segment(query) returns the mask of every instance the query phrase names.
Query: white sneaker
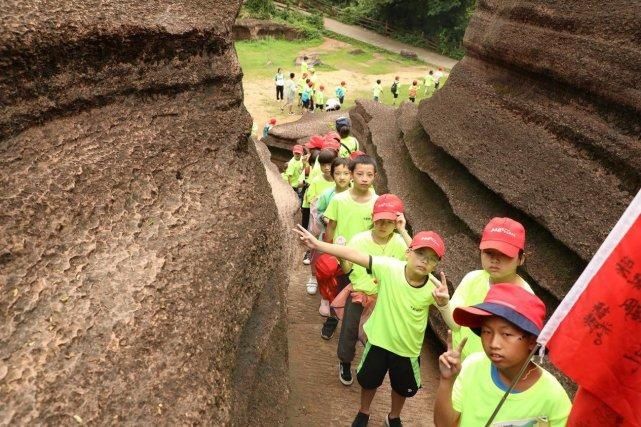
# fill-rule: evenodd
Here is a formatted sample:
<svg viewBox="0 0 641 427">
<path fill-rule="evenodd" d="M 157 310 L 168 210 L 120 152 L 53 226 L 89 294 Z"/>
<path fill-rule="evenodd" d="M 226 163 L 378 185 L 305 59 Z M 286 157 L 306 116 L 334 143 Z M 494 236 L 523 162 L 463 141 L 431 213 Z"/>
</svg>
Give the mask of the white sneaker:
<svg viewBox="0 0 641 427">
<path fill-rule="evenodd" d="M 318 285 L 315 278 L 312 275 L 308 281 L 306 285 L 306 289 L 308 294 L 311 295 L 315 295 L 317 291 Z"/>
<path fill-rule="evenodd" d="M 330 313 L 330 304 L 328 300 L 322 298 L 319 309 L 319 314 L 324 317 L 329 317 Z"/>
<path fill-rule="evenodd" d="M 302 261 L 304 265 L 310 265 L 311 263 L 310 252 L 308 251 L 306 251 L 304 255 L 303 261 Z"/>
</svg>

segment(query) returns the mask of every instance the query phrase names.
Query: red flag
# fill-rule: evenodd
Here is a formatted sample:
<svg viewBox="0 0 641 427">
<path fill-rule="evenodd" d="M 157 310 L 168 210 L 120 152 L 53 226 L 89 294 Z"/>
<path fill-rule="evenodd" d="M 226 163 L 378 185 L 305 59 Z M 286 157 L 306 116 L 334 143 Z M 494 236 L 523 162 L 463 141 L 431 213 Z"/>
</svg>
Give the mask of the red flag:
<svg viewBox="0 0 641 427">
<path fill-rule="evenodd" d="M 541 333 L 537 341 L 549 349 L 550 361 L 578 384 L 580 388 L 575 398 L 568 426 L 641 426 L 641 192 L 639 192 L 577 281 L 554 313 Z"/>
</svg>

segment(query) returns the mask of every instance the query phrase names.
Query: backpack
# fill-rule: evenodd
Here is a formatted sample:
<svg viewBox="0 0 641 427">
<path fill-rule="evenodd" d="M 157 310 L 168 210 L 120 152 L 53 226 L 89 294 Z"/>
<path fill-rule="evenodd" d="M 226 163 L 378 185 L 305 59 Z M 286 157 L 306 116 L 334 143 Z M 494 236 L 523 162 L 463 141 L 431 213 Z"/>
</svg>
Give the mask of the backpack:
<svg viewBox="0 0 641 427">
<path fill-rule="evenodd" d="M 398 85 L 396 81 L 394 81 L 391 87 L 391 92 L 392 94 L 396 94 L 398 90 Z"/>
</svg>

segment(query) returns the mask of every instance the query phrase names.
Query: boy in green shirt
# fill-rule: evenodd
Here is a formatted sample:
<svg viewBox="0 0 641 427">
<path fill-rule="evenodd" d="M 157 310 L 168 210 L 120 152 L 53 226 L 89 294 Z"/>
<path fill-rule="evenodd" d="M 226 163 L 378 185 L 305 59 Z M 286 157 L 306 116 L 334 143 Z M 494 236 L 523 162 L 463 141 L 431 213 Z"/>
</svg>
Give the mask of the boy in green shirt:
<svg viewBox="0 0 641 427">
<path fill-rule="evenodd" d="M 393 258 L 377 256 L 373 257 L 355 249 L 319 241 L 300 225 L 296 230 L 302 242 L 307 246 L 343 259 L 368 269 L 378 281 L 379 289 L 376 307 L 364 327 L 368 340 L 357 374 L 358 381 L 361 386 L 361 406 L 352 426 L 357 427 L 367 426 L 371 402 L 388 371 L 392 390 L 392 406 L 386 418 L 386 426 L 401 426 L 400 414 L 406 398 L 414 396 L 420 387 L 419 357 L 428 320 L 428 309 L 430 305 L 445 306 L 449 302 L 445 278 L 441 272 L 441 283 L 430 275 L 445 252 L 444 244 L 439 235 L 431 231 L 417 233 L 406 252 L 407 261 L 401 261 Z"/>
<path fill-rule="evenodd" d="M 377 196 L 371 189 L 376 173 L 376 164 L 370 156 L 364 155 L 351 162 L 349 166 L 350 174 L 353 181 L 353 187 L 344 193 L 338 194 L 331 200 L 324 214 L 328 221 L 325 233 L 325 241 L 336 243 L 343 246 L 355 235 L 372 227 L 372 214 L 373 206 Z M 320 336 L 324 339 L 331 339 L 338 324 L 338 318 L 332 314 L 325 322 Z M 349 282 L 348 276 L 342 275 L 338 279 L 340 292 Z"/>
<path fill-rule="evenodd" d="M 302 157 L 303 153 L 303 147 L 300 145 L 294 145 L 292 150 L 293 156 L 287 163 L 287 168 L 282 174 L 283 179 L 287 181 L 301 199 L 301 189 L 303 185 L 303 169 L 304 169 Z"/>
<path fill-rule="evenodd" d="M 451 332 L 448 336 L 448 349 L 439 359 L 440 379 L 434 408 L 434 422 L 437 427 L 475 427 L 485 425 L 509 388 L 514 386 L 493 420 L 492 426 L 516 426 L 521 427 L 538 426 L 561 427 L 566 425 L 571 408 L 571 403 L 566 392 L 554 376 L 530 360 L 530 354 L 535 350 L 537 337 L 543 326 L 546 311 L 545 306 L 540 299 L 526 290 L 509 283 L 493 284 L 482 303 L 467 307 L 457 307 L 452 316 L 459 325 L 471 328 L 481 339 L 484 353 L 474 353 L 461 363 L 461 353 L 466 340 L 456 347 L 452 346 Z M 519 379 L 518 374 L 527 363 L 524 373 Z"/>
<path fill-rule="evenodd" d="M 344 158 L 348 158 L 351 154 L 359 149 L 359 142 L 355 137 L 351 136 L 351 132 L 349 126 L 341 126 L 338 130 L 341 140 L 340 138 L 341 147 L 339 151 L 339 156 Z"/>
</svg>

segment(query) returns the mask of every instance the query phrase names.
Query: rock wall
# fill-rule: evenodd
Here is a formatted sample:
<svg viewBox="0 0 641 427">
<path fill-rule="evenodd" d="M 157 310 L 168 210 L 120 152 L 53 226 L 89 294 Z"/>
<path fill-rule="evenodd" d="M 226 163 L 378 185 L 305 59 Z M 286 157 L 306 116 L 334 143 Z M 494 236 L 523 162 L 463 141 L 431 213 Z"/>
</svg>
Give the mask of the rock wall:
<svg viewBox="0 0 641 427">
<path fill-rule="evenodd" d="M 397 109 L 363 101 L 350 113 L 357 136 L 380 163 L 384 189 L 398 194 L 408 203 L 408 219 L 415 229 L 434 229 L 443 233 L 449 249 L 443 267 L 456 286 L 466 271 L 479 267 L 478 244 L 483 226 L 492 216 L 510 216 L 524 223 L 527 233 L 526 263 L 523 273 L 552 311 L 562 299 L 641 186 L 641 57 L 638 28 L 641 4 L 621 0 L 607 3 L 592 1 L 502 1 L 480 0 L 465 36 L 467 56 L 454 67 L 446 86 L 418 106 L 407 102 Z M 442 338 L 444 326 L 436 314 L 432 321 Z"/>
<path fill-rule="evenodd" d="M 48 2 L 8 0 L 0 4 L 0 246 L 0 424 L 61 424 L 90 423 L 248 425 L 247 415 L 273 425 L 282 422 L 287 393 L 287 357 L 284 288 L 286 282 L 281 257 L 283 243 L 278 214 L 257 149 L 248 139 L 252 122 L 242 103 L 241 73 L 233 46 L 231 29 L 241 1 L 159 2 L 107 0 Z"/>
<path fill-rule="evenodd" d="M 295 40 L 303 38 L 303 34 L 297 29 L 284 24 L 265 20 L 251 19 L 237 19 L 233 25 L 233 37 L 235 41 L 244 40 L 255 40 L 270 37 L 288 40 Z"/>
</svg>

